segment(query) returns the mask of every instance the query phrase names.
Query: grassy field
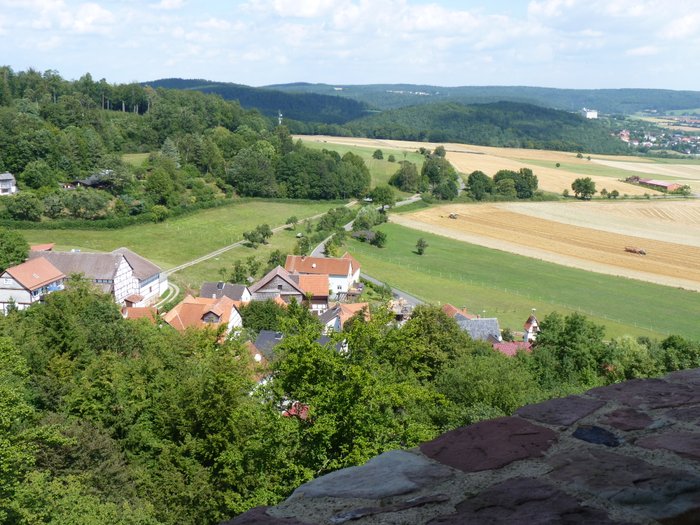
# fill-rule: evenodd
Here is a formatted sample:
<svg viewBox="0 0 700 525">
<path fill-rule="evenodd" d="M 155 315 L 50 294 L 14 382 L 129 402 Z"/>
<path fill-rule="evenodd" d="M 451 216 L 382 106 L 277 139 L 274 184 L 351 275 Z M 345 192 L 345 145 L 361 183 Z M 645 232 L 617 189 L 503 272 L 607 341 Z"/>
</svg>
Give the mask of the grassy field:
<svg viewBox="0 0 700 525">
<path fill-rule="evenodd" d="M 381 227 L 388 235 L 387 247 L 380 249 L 355 241 L 350 241 L 349 249 L 362 264 L 364 272 L 432 303 L 451 303 L 475 313 L 498 317 L 502 326 L 520 330 L 531 309 L 536 308 L 540 318 L 553 310 L 564 314 L 579 310 L 594 321 L 606 325 L 608 338 L 625 334 L 661 337 L 674 333 L 696 339 L 700 338 L 700 298 L 698 293 L 579 270 L 448 239 L 387 223 Z M 420 236 L 429 243 L 424 256 L 415 255 L 415 243 Z"/>
<path fill-rule="evenodd" d="M 616 179 L 624 179 L 628 177 L 636 175 L 642 177 L 649 177 L 648 174 L 641 172 L 635 172 L 591 162 L 582 163 L 578 161 L 576 162 L 559 162 L 560 165 L 558 169 L 571 172 L 585 176 L 593 176 L 608 177 Z M 538 166 L 552 168 L 557 168 L 556 162 L 542 160 L 526 159 L 520 159 L 525 163 L 532 164 Z"/>
<path fill-rule="evenodd" d="M 171 279 L 185 291 L 198 290 L 203 282 L 220 280 L 219 269 L 224 268 L 231 270 L 236 261 L 245 260 L 252 256 L 262 263 L 260 273 L 264 269 L 272 251 L 278 249 L 285 253 L 291 253 L 297 241 L 295 236 L 297 231 L 303 231 L 303 225 L 299 224 L 296 231 L 286 230 L 275 233 L 268 245 L 261 245 L 256 249 L 243 246 L 232 249 L 214 258 L 202 262 L 172 274 Z"/>
<path fill-rule="evenodd" d="M 372 158 L 372 155 L 377 148 L 346 145 L 303 139 L 304 146 L 315 149 L 326 149 L 336 151 L 342 156 L 347 152 L 351 152 L 362 157 L 369 169 L 371 174 L 373 187 L 379 184 L 387 184 L 389 179 L 398 169 L 398 162 L 404 160 L 417 164 L 419 171 L 425 158 L 420 154 L 399 149 L 393 149 L 385 147 L 381 147 L 384 159 L 380 160 Z M 387 159 L 392 153 L 395 157 L 396 161 L 391 163 Z M 407 196 L 410 194 L 395 190 L 398 196 Z"/>
<path fill-rule="evenodd" d="M 144 161 L 149 157 L 149 153 L 131 153 L 122 155 L 122 160 L 126 163 L 131 165 L 135 167 L 138 167 L 142 165 Z"/>
<path fill-rule="evenodd" d="M 336 202 L 285 202 L 257 200 L 243 202 L 203 211 L 190 215 L 172 219 L 162 223 L 144 224 L 116 230 L 25 230 L 21 232 L 31 244 L 53 242 L 62 250 L 77 248 L 86 251 L 109 251 L 122 246 L 128 247 L 166 269 L 190 260 L 242 239 L 242 233 L 266 222 L 272 227 L 283 225 L 288 217 L 295 215 L 302 220 L 341 204 Z"/>
</svg>

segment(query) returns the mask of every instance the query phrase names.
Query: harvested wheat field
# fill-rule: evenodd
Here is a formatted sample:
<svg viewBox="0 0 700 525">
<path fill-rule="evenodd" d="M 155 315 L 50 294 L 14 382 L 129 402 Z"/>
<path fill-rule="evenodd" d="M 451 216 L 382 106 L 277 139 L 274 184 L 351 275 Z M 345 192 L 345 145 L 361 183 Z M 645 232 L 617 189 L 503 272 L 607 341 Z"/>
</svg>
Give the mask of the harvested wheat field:
<svg viewBox="0 0 700 525">
<path fill-rule="evenodd" d="M 652 202 L 598 203 L 501 203 L 478 205 L 450 205 L 424 210 L 406 215 L 391 215 L 391 221 L 409 227 L 488 247 L 596 272 L 638 279 L 665 285 L 700 291 L 700 201 Z M 625 252 L 626 247 L 644 248 L 647 256 Z M 457 214 L 457 219 L 450 219 L 449 214 Z"/>
<path fill-rule="evenodd" d="M 479 169 L 491 177 L 501 169 L 517 170 L 524 167 L 529 168 L 537 175 L 540 189 L 559 194 L 566 190 L 571 192 L 571 183 L 577 178 L 588 175 L 595 183 L 598 190 L 605 189 L 609 191 L 617 190 L 621 195 L 640 196 L 646 194 L 655 195 L 660 193 L 650 189 L 626 183 L 620 180 L 632 175 L 648 176 L 647 172 L 633 169 L 637 166 L 654 165 L 650 160 L 634 157 L 597 155 L 589 161 L 585 158 L 578 159 L 575 153 L 555 151 L 513 148 L 502 148 L 452 143 L 446 143 L 447 158 L 460 173 L 467 174 Z M 442 144 L 399 140 L 324 136 L 295 136 L 307 141 L 371 148 L 386 148 L 415 151 L 422 147 L 432 149 Z M 624 163 L 619 166 L 596 163 L 597 160 Z M 556 163 L 561 163 L 560 168 L 555 167 Z"/>
</svg>

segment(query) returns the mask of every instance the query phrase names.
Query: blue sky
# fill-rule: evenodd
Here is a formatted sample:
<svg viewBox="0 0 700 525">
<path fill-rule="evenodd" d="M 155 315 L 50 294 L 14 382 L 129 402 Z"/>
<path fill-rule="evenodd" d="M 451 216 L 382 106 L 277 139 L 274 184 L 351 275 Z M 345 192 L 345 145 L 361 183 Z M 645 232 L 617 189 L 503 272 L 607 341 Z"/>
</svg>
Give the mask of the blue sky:
<svg viewBox="0 0 700 525">
<path fill-rule="evenodd" d="M 488 0 L 248 0 L 226 1 L 189 0 L 0 0 L 0 63 L 16 69 L 56 70 L 67 79 L 75 79 L 89 71 L 95 79 L 104 78 L 111 83 L 150 80 L 167 77 L 200 78 L 254 85 L 303 81 L 335 84 L 410 83 L 439 85 L 521 85 L 575 88 L 609 88 L 632 87 L 700 90 L 700 0 Z"/>
</svg>

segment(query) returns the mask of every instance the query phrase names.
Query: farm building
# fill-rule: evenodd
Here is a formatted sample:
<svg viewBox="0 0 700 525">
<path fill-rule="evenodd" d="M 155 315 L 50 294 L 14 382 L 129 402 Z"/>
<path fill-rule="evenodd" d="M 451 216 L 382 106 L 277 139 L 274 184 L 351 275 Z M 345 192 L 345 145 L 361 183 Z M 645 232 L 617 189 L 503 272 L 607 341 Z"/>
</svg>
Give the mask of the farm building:
<svg viewBox="0 0 700 525">
<path fill-rule="evenodd" d="M 629 177 L 624 181 L 634 184 L 637 184 L 643 186 L 659 191 L 666 192 L 673 192 L 681 189 L 684 185 L 672 182 L 653 179 L 641 178 L 637 176 Z"/>
</svg>

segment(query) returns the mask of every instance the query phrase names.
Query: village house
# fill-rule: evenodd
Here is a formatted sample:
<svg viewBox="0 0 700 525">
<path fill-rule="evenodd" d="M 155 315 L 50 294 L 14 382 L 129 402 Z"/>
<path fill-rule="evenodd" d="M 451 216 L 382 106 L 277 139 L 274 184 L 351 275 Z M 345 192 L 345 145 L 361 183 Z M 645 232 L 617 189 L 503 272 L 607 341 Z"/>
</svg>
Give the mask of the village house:
<svg viewBox="0 0 700 525">
<path fill-rule="evenodd" d="M 254 301 L 274 300 L 276 298 L 280 298 L 285 304 L 289 304 L 293 300 L 300 304 L 304 299 L 304 293 L 299 286 L 299 284 L 292 279 L 290 273 L 280 266 L 278 266 L 270 271 L 257 282 L 250 286 L 250 292 Z"/>
<path fill-rule="evenodd" d="M 533 342 L 537 339 L 537 334 L 540 332 L 539 323 L 535 315 L 535 310 L 534 309 L 524 324 L 524 336 L 523 338 L 524 342 Z"/>
<path fill-rule="evenodd" d="M 5 315 L 11 306 L 21 310 L 28 308 L 32 304 L 40 301 L 51 292 L 63 290 L 66 275 L 44 258 L 37 258 L 6 269 L 0 276 L 0 311 Z"/>
<path fill-rule="evenodd" d="M 285 264 L 285 270 L 291 273 L 296 273 L 304 275 L 327 275 L 329 282 L 329 289 L 332 297 L 337 297 L 338 295 L 351 293 L 354 289 L 355 284 L 359 283 L 360 275 L 360 263 L 347 252 L 340 258 L 330 258 L 288 255 Z"/>
<path fill-rule="evenodd" d="M 18 192 L 15 177 L 11 173 L 7 172 L 0 174 L 0 196 L 13 195 Z"/>
<path fill-rule="evenodd" d="M 253 301 L 261 301 L 271 299 L 281 299 L 285 304 L 289 304 L 293 300 L 300 304 L 305 303 L 311 311 L 317 314 L 321 314 L 328 308 L 329 288 L 329 276 L 324 274 L 310 275 L 292 274 L 280 266 L 277 266 L 249 288 Z"/>
<path fill-rule="evenodd" d="M 216 298 L 220 298 L 225 296 L 235 301 L 239 301 L 246 304 L 252 300 L 252 295 L 248 287 L 244 285 L 228 283 L 219 281 L 220 282 L 204 282 L 200 289 L 199 297 Z"/>
<path fill-rule="evenodd" d="M 346 322 L 361 311 L 365 311 L 365 319 L 369 321 L 369 303 L 364 302 L 362 303 L 338 303 L 334 306 L 322 314 L 319 319 L 323 326 L 326 333 L 337 332 L 341 332 Z"/>
<path fill-rule="evenodd" d="M 486 341 L 492 343 L 502 342 L 502 338 L 499 323 L 497 318 L 486 318 L 476 317 L 478 318 L 466 319 L 455 319 L 462 330 L 466 331 L 473 340 L 477 341 Z"/>
<path fill-rule="evenodd" d="M 33 259 L 43 257 L 66 275 L 82 274 L 84 278 L 92 282 L 103 292 L 111 294 L 119 306 L 147 306 L 155 303 L 168 286 L 167 276 L 162 273 L 160 268 L 146 259 L 125 248 L 120 248 L 110 253 L 66 252 L 48 251 L 30 251 L 29 258 Z"/>
<path fill-rule="evenodd" d="M 224 326 L 223 334 L 227 335 L 236 329 L 242 328 L 243 324 L 239 309 L 234 301 L 228 297 L 214 298 L 193 297 L 189 295 L 164 316 L 164 321 L 177 330 L 184 331 L 189 328 L 205 328 L 210 327 L 215 329 Z"/>
</svg>

